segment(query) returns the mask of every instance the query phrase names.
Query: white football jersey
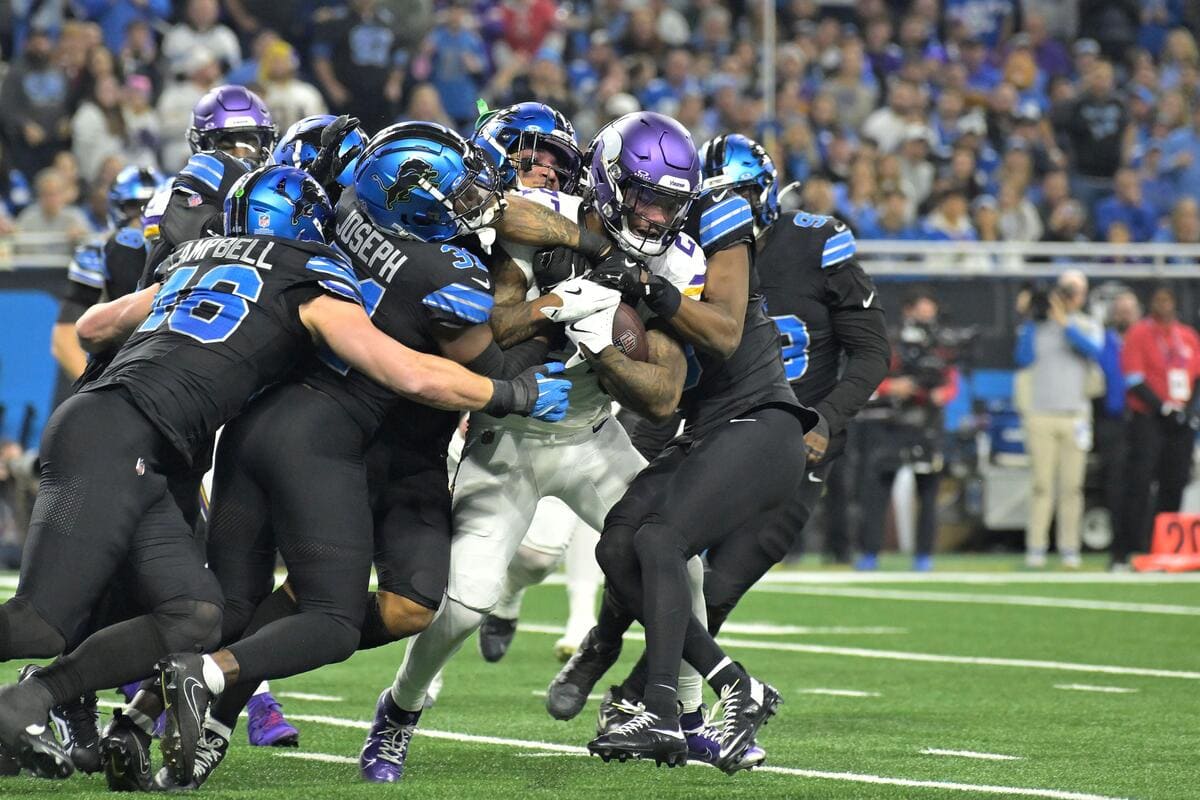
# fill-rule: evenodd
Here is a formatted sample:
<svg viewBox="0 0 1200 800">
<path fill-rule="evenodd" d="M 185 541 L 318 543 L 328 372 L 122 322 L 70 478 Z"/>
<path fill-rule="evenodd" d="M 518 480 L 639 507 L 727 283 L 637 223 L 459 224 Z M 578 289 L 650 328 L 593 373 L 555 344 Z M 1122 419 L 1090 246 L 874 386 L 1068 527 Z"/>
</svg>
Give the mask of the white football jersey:
<svg viewBox="0 0 1200 800">
<path fill-rule="evenodd" d="M 598 378 L 587 364 L 581 364 L 567 370 L 563 375 L 573 382 L 569 397 L 570 406 L 565 419 L 554 423 L 513 415 L 498 419 L 476 412 L 479 425 L 490 427 L 502 426 L 508 429 L 545 435 L 556 433 L 572 433 L 596 425 L 611 414 L 613 401 L 600 385 Z M 687 235 L 681 233 L 676 242 L 663 254 L 649 260 L 646 264 L 649 271 L 670 281 L 686 296 L 699 300 L 704 287 L 706 262 L 703 250 Z M 547 206 L 576 222 L 580 221 L 581 198 L 546 189 L 521 189 L 518 194 Z M 537 248 L 500 241 L 501 245 L 522 271 L 529 286 L 527 300 L 535 299 L 541 295 L 533 276 L 532 261 Z M 551 358 L 564 360 L 572 353 L 552 354 Z"/>
</svg>

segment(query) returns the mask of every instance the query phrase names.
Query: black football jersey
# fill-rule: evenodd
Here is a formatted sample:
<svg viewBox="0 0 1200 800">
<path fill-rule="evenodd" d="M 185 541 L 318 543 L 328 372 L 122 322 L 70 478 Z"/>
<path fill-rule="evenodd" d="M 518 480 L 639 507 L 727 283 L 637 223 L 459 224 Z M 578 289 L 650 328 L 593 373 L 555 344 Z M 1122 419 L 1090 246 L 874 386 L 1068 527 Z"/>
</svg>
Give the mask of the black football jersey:
<svg viewBox="0 0 1200 800">
<path fill-rule="evenodd" d="M 102 376 L 82 390 L 88 392 L 119 385 L 189 462 L 219 426 L 238 413 L 249 399 L 270 385 L 286 377 L 314 351 L 311 336 L 299 319 L 298 307 L 324 293 L 362 305 L 363 299 L 351 266 L 341 254 L 326 245 L 265 237 L 216 237 L 191 241 L 179 247 L 178 259 L 155 298 L 150 315 L 125 344 Z"/>
<path fill-rule="evenodd" d="M 147 286 L 154 282 L 155 271 L 177 245 L 190 240 L 221 233 L 224 201 L 234 183 L 251 169 L 249 163 L 220 151 L 207 151 L 193 154 L 182 170 L 146 204 L 143 219 L 143 229 L 151 251 L 145 261 L 140 286 Z"/>
<path fill-rule="evenodd" d="M 434 328 L 487 324 L 493 305 L 493 286 L 489 272 L 474 254 L 456 245 L 405 240 L 387 234 L 375 227 L 348 194 L 338 206 L 335 246 L 348 257 L 355 270 L 366 309 L 374 324 L 391 338 L 418 352 L 438 354 L 439 348 Z M 388 416 L 388 427 L 399 426 L 406 430 L 390 432 L 391 436 L 405 435 L 418 442 L 427 436 L 448 439 L 457 423 L 458 413 L 435 409 L 400 397 L 349 367 L 329 352 L 320 355 L 327 367 L 313 370 L 305 379 L 308 384 L 332 396 L 372 435 Z"/>
<path fill-rule="evenodd" d="M 832 315 L 841 309 L 880 308 L 873 283 L 855 259 L 856 248 L 854 235 L 847 226 L 836 218 L 799 212 L 784 213 L 766 233 L 755 262 L 769 314 L 778 328 L 787 377 L 800 403 L 812 406 L 824 398 L 838 381 L 843 351 L 833 328 Z"/>
<path fill-rule="evenodd" d="M 700 244 L 706 255 L 710 257 L 714 254 L 737 244 L 754 246 L 753 214 L 749 201 L 726 188 L 706 191 L 693 204 L 683 231 Z"/>
<path fill-rule="evenodd" d="M 141 228 L 123 227 L 78 247 L 68 268 L 68 281 L 58 319 L 59 323 L 74 323 L 87 309 L 103 300 L 115 300 L 135 290 L 145 265 L 147 250 Z"/>
</svg>

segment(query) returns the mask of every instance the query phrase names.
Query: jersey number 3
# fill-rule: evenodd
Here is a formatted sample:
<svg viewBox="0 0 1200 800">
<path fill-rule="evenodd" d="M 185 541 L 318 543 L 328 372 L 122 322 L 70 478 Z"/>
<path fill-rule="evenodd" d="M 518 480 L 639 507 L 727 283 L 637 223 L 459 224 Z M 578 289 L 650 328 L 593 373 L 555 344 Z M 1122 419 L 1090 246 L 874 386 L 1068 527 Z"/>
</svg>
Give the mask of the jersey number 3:
<svg viewBox="0 0 1200 800">
<path fill-rule="evenodd" d="M 794 315 L 772 317 L 780 333 L 782 353 L 787 378 L 790 383 L 799 379 L 806 373 L 808 365 L 808 350 L 810 343 L 810 337 L 806 323 Z"/>
<path fill-rule="evenodd" d="M 243 265 L 222 265 L 208 271 L 192 285 L 197 267 L 178 268 L 156 294 L 150 313 L 137 332 L 157 331 L 165 322 L 170 331 L 184 335 L 206 344 L 224 341 L 237 329 L 249 314 L 251 302 L 257 301 L 263 287 L 263 280 L 256 269 Z"/>
</svg>

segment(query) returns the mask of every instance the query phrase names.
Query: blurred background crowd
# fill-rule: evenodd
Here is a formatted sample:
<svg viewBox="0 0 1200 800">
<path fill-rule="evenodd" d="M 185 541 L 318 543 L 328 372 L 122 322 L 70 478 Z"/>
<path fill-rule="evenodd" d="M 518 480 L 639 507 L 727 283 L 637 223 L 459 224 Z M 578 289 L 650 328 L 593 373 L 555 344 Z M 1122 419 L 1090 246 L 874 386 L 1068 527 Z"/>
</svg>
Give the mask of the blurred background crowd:
<svg viewBox="0 0 1200 800">
<path fill-rule="evenodd" d="M 1179 0 L 782 0 L 773 3 L 777 42 L 773 85 L 762 81 L 763 3 L 696 0 L 175 0 L 12 0 L 0 22 L 3 119 L 0 123 L 0 234 L 15 228 L 66 233 L 72 241 L 104 225 L 104 190 L 120 165 L 133 162 L 173 172 L 185 162 L 190 108 L 206 89 L 223 82 L 242 82 L 262 93 L 281 130 L 303 116 L 328 110 L 357 114 L 371 131 L 399 119 L 430 119 L 468 130 L 476 117 L 478 97 L 493 105 L 534 98 L 558 107 L 573 120 L 583 140 L 611 118 L 642 107 L 677 116 L 700 142 L 719 132 L 743 132 L 767 143 L 787 181 L 803 181 L 806 210 L 840 215 L 865 239 L 1164 242 L 1200 242 L 1200 48 L 1200 5 Z"/>
</svg>

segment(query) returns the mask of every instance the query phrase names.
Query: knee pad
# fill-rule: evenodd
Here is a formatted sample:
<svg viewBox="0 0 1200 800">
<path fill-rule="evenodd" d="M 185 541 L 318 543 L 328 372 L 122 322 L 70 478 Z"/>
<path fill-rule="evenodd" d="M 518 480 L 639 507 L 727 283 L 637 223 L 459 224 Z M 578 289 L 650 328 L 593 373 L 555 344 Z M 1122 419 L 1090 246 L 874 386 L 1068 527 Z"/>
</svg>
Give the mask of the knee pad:
<svg viewBox="0 0 1200 800">
<path fill-rule="evenodd" d="M 539 583 L 557 567 L 561 560 L 559 556 L 549 554 L 520 545 L 508 569 L 510 577 L 515 578 L 515 582 L 525 587 Z"/>
<path fill-rule="evenodd" d="M 640 561 L 651 559 L 657 561 L 663 561 L 676 558 L 681 560 L 686 558 L 686 544 L 683 539 L 672 527 L 659 523 L 646 523 L 639 528 L 633 539 L 634 549 Z"/>
<path fill-rule="evenodd" d="M 223 613 L 221 606 L 203 601 L 179 599 L 165 602 L 154 609 L 152 616 L 167 652 L 207 652 L 216 648 L 220 640 Z"/>
<path fill-rule="evenodd" d="M 758 532 L 758 544 L 771 563 L 780 563 L 792 549 L 794 543 L 801 533 L 808 518 L 806 514 L 796 527 L 774 524 L 767 525 Z"/>
<path fill-rule="evenodd" d="M 635 532 L 633 528 L 624 525 L 620 526 L 607 527 L 596 546 L 596 556 L 597 562 L 606 576 L 619 575 L 628 568 L 630 562 L 636 560 L 634 545 Z"/>
<path fill-rule="evenodd" d="M 61 655 L 66 645 L 66 640 L 62 633 L 44 619 L 26 600 L 14 598 L 0 606 L 0 662 L 18 658 L 49 658 Z"/>
<path fill-rule="evenodd" d="M 378 600 L 377 606 L 384 628 L 396 640 L 417 634 L 429 627 L 436 615 L 436 611 L 403 596 L 381 591 L 377 594 Z"/>
</svg>

